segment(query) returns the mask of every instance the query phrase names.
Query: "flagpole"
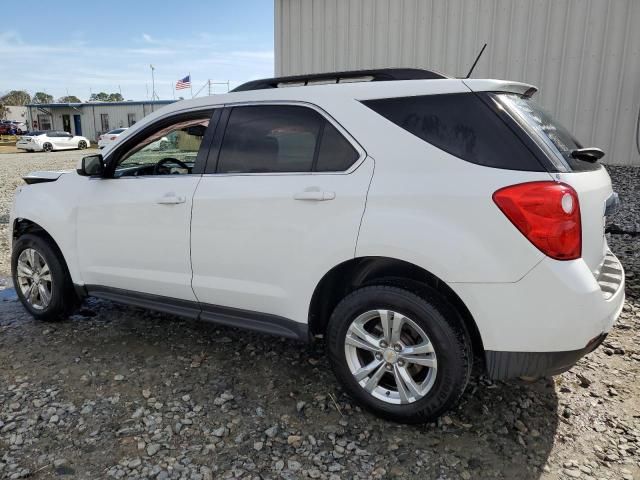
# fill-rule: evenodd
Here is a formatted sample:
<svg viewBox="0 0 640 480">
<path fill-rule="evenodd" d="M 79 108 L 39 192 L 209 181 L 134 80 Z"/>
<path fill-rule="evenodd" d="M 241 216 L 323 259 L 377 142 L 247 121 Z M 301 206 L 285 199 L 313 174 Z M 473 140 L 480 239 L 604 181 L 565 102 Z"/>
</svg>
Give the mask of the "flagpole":
<svg viewBox="0 0 640 480">
<path fill-rule="evenodd" d="M 190 71 L 189 73 L 190 86 L 191 94 L 192 99 L 193 97 L 193 88 L 192 90 L 193 81 L 191 77 Z"/>
</svg>

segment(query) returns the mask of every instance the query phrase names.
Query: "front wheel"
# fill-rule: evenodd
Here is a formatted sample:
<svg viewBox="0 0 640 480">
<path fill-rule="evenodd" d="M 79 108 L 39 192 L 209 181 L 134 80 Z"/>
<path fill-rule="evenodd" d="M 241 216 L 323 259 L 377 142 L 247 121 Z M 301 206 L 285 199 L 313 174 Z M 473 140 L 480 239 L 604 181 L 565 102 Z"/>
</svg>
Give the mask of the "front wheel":
<svg viewBox="0 0 640 480">
<path fill-rule="evenodd" d="M 87 144 L 84 140 L 80 140 L 78 144 L 78 149 L 81 150 L 85 149 L 87 148 Z"/>
<path fill-rule="evenodd" d="M 328 355 L 335 374 L 348 393 L 363 405 L 381 417 L 405 423 L 420 423 L 433 420 L 455 405 L 462 395 L 471 373 L 472 361 L 470 341 L 456 311 L 436 294 L 421 296 L 399 288 L 381 285 L 361 288 L 344 298 L 331 315 L 327 331 L 327 343 Z"/>
<path fill-rule="evenodd" d="M 49 241 L 41 236 L 30 234 L 24 234 L 14 241 L 11 261 L 13 282 L 19 299 L 30 314 L 37 319 L 44 320 L 58 320 L 70 314 L 78 302 L 71 279 L 59 250 Z"/>
<path fill-rule="evenodd" d="M 47 142 L 43 144 L 43 148 L 42 146 L 44 152 L 50 152 L 54 149 L 53 148 L 52 144 Z"/>
</svg>

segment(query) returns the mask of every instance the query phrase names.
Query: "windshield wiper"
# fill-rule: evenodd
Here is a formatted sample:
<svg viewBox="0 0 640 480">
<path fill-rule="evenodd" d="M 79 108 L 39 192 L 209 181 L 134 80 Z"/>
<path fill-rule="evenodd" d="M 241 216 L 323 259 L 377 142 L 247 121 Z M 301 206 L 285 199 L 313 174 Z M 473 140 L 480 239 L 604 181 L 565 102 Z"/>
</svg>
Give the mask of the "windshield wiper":
<svg viewBox="0 0 640 480">
<path fill-rule="evenodd" d="M 605 154 L 601 149 L 597 148 L 581 148 L 579 149 L 575 149 L 570 152 L 571 157 L 581 160 L 589 162 L 594 163 L 601 159 Z"/>
</svg>

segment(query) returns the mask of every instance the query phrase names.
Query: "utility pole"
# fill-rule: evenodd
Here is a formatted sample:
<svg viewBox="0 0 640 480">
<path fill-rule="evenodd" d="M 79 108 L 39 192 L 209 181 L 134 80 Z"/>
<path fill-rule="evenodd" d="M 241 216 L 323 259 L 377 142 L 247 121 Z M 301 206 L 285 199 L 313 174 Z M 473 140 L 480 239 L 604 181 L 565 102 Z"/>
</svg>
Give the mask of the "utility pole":
<svg viewBox="0 0 640 480">
<path fill-rule="evenodd" d="M 155 84 L 154 71 L 155 69 L 153 65 L 150 65 L 151 72 L 152 76 L 152 95 L 151 99 L 154 100 L 156 99 Z"/>
<path fill-rule="evenodd" d="M 211 96 L 211 81 L 212 80 L 208 79 L 208 96 Z"/>
</svg>

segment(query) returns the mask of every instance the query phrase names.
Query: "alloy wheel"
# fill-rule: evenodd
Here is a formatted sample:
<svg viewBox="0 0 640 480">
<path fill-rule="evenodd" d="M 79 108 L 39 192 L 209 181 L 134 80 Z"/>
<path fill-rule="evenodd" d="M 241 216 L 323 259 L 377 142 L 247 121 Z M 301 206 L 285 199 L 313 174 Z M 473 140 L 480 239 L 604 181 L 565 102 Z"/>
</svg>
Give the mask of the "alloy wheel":
<svg viewBox="0 0 640 480">
<path fill-rule="evenodd" d="M 352 322 L 347 331 L 344 344 L 346 360 L 351 373 L 360 386 L 375 398 L 391 404 L 407 404 L 415 402 L 424 397 L 433 387 L 437 373 L 437 359 L 433 344 L 422 328 L 413 320 L 396 311 L 381 309 L 367 311 L 360 315 Z"/>
<path fill-rule="evenodd" d="M 36 250 L 32 248 L 27 248 L 19 254 L 17 265 L 17 275 L 18 285 L 25 300 L 36 310 L 45 310 L 51 301 L 53 285 L 51 271 L 43 256 Z"/>
</svg>

